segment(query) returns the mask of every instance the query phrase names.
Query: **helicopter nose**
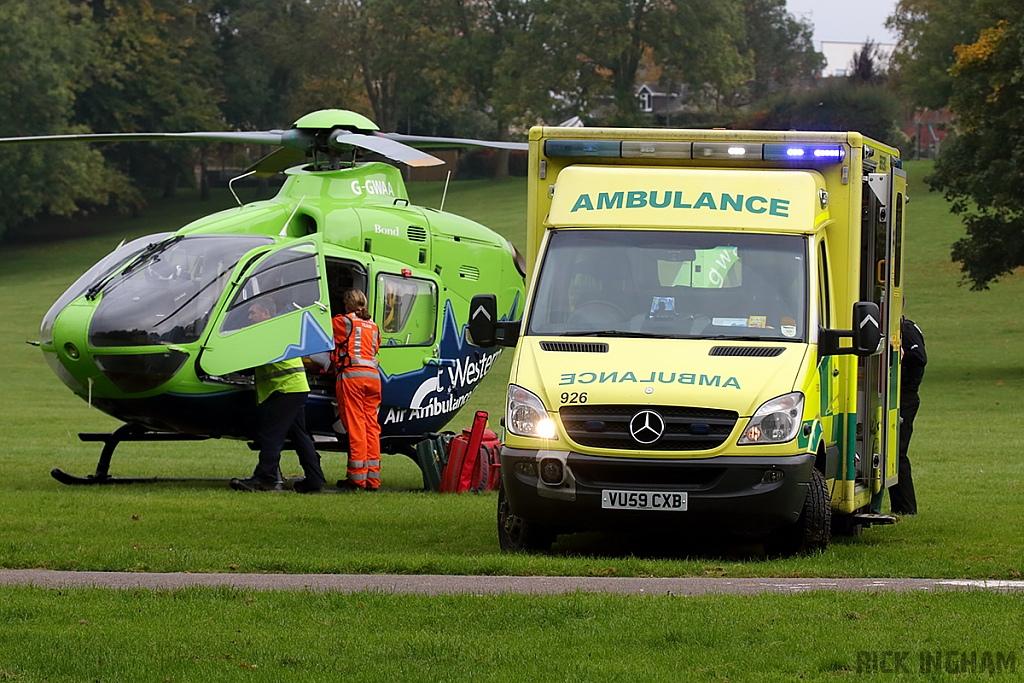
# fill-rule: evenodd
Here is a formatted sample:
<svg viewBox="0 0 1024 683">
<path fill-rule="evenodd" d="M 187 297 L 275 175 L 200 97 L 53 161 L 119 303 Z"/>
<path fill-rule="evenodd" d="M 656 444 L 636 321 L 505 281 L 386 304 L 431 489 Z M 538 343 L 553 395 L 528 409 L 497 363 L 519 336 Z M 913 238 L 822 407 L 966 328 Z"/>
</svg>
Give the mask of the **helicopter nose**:
<svg viewBox="0 0 1024 683">
<path fill-rule="evenodd" d="M 59 379 L 75 393 L 82 394 L 86 392 L 86 388 L 100 373 L 89 354 L 87 337 L 88 323 L 94 306 L 84 302 L 76 302 L 68 305 L 57 315 L 53 325 L 51 344 L 42 346 L 45 359 Z"/>
<path fill-rule="evenodd" d="M 53 331 L 52 347 L 43 347 L 44 356 L 51 368 L 61 381 L 78 395 L 102 398 L 118 398 L 150 391 L 169 381 L 184 365 L 189 357 L 189 352 L 164 347 L 151 350 L 132 349 L 131 353 L 118 352 L 115 348 L 104 348 L 102 353 L 92 349 L 88 343 L 89 325 L 95 307 L 91 302 L 81 301 L 70 304 L 58 315 Z"/>
</svg>

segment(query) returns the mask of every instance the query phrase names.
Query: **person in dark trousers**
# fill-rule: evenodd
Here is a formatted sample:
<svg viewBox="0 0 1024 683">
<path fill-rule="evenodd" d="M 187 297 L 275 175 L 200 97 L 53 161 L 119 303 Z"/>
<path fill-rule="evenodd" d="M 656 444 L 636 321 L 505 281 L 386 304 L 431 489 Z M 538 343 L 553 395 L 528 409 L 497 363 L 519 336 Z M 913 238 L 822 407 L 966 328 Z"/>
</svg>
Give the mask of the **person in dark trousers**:
<svg viewBox="0 0 1024 683">
<path fill-rule="evenodd" d="M 280 474 L 281 451 L 286 438 L 290 438 L 295 448 L 306 478 L 295 483 L 294 490 L 300 493 L 317 493 L 323 488 L 325 481 L 318 453 L 305 427 L 305 404 L 309 389 L 302 359 L 297 358 L 260 366 L 255 369 L 255 386 L 257 395 L 259 424 L 256 439 L 260 446 L 259 460 L 252 477 L 231 479 L 230 488 L 242 491 L 279 491 L 284 489 Z M 275 314 L 273 301 L 256 301 L 250 307 L 249 318 L 254 324 L 272 318 Z"/>
<path fill-rule="evenodd" d="M 901 351 L 902 356 L 899 443 L 898 472 L 898 483 L 889 489 L 892 514 L 907 515 L 917 514 L 917 505 L 908 450 L 913 432 L 914 421 L 920 405 L 919 388 L 922 381 L 927 360 L 924 338 L 920 329 L 913 321 L 903 317 L 901 321 L 902 342 Z"/>
</svg>

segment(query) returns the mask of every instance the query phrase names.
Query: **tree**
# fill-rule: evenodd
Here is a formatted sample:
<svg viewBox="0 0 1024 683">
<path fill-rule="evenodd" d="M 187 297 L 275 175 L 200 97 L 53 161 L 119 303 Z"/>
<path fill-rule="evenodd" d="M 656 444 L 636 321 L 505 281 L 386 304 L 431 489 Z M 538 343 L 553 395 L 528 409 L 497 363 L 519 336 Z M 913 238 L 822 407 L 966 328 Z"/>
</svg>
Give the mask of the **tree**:
<svg viewBox="0 0 1024 683">
<path fill-rule="evenodd" d="M 639 109 L 635 95 L 638 68 L 645 53 L 649 50 L 653 62 L 661 67 L 663 78 L 676 83 L 689 83 L 696 91 L 706 93 L 716 104 L 751 75 L 750 57 L 739 53 L 738 46 L 744 36 L 742 6 L 738 0 L 692 0 L 683 3 L 666 0 L 551 0 L 552 11 L 556 19 L 558 52 L 565 62 L 565 71 L 575 77 L 564 97 L 580 102 L 581 109 L 575 113 L 587 116 L 593 111 L 608 110 L 601 117 L 603 123 L 614 125 L 636 125 L 646 123 L 646 116 Z"/>
<path fill-rule="evenodd" d="M 864 84 L 846 79 L 837 79 L 836 83 L 821 88 L 780 94 L 769 101 L 766 109 L 753 112 L 737 123 L 738 127 L 761 129 L 819 131 L 856 131 L 885 143 L 898 147 L 909 142 L 894 122 L 899 118 L 901 103 L 895 93 L 884 87 Z"/>
<path fill-rule="evenodd" d="M 808 22 L 796 19 L 787 9 L 785 0 L 746 0 L 744 6 L 745 40 L 740 46 L 740 51 L 752 53 L 754 77 L 750 87 L 752 98 L 759 99 L 774 90 L 787 87 L 796 82 L 814 77 L 825 65 L 824 56 L 813 48 L 813 27 Z"/>
<path fill-rule="evenodd" d="M 0 68 L 4 75 L 0 82 L 0 137 L 89 131 L 81 126 L 72 126 L 73 104 L 88 82 L 85 67 L 95 56 L 95 31 L 88 9 L 64 0 L 8 0 L 0 4 Z M 81 143 L 56 146 L 7 146 L 0 149 L 0 187 L 5 188 L 4 199 L 0 204 L 0 232 L 43 213 L 66 216 L 91 205 L 104 205 L 113 197 L 132 197 L 131 189 L 125 177 L 110 169 L 99 152 Z"/>
<path fill-rule="evenodd" d="M 97 51 L 88 64 L 89 85 L 76 100 L 76 119 L 99 132 L 173 132 L 216 129 L 222 126 L 218 105 L 220 98 L 215 88 L 219 65 L 213 48 L 214 30 L 208 19 L 208 3 L 200 0 L 184 3 L 173 0 L 91 0 Z M 116 145 L 106 153 L 122 169 L 148 184 L 163 187 L 166 195 L 171 195 L 183 176 L 189 173 L 197 160 L 196 149 L 190 145 L 161 143 L 157 145 Z"/>
<path fill-rule="evenodd" d="M 437 98 L 437 103 L 451 115 L 464 121 L 470 111 L 488 129 L 470 132 L 507 142 L 512 126 L 532 125 L 551 101 L 551 67 L 555 56 L 550 49 L 549 3 L 539 0 L 443 0 L 440 4 L 444 11 L 443 17 L 444 33 L 435 37 L 440 48 L 436 55 L 439 60 L 431 70 L 441 91 L 449 96 Z M 508 174 L 508 150 L 498 150 L 494 153 L 497 177 Z"/>
<path fill-rule="evenodd" d="M 897 34 L 897 47 L 892 57 L 890 73 L 894 82 L 916 107 L 938 109 L 946 107 L 952 90 L 952 78 L 949 71 L 956 61 L 955 47 L 976 41 L 982 28 L 992 26 L 1001 16 L 1001 10 L 1006 3 L 1002 0 L 899 0 L 893 14 L 887 21 L 886 26 Z"/>
<path fill-rule="evenodd" d="M 1017 9 L 1017 16 L 982 30 L 976 42 L 956 48 L 957 59 L 952 69 L 950 108 L 958 116 L 956 134 L 947 138 L 933 174 L 927 179 L 933 189 L 940 190 L 951 203 L 952 212 L 962 217 L 968 234 L 953 245 L 951 255 L 974 290 L 983 290 L 1024 264 L 1024 67 L 1020 64 L 1024 50 L 1024 13 Z"/>
<path fill-rule="evenodd" d="M 885 82 L 886 76 L 881 69 L 881 57 L 878 45 L 869 38 L 853 56 L 847 78 L 857 83 L 877 85 Z"/>
</svg>

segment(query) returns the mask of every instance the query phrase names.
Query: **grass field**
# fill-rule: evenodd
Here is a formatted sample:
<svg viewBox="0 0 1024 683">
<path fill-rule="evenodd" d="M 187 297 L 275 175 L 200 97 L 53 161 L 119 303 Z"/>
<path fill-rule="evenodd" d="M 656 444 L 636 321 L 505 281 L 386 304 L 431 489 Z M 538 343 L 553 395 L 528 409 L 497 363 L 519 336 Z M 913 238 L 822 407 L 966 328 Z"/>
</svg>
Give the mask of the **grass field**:
<svg viewBox="0 0 1024 683">
<path fill-rule="evenodd" d="M 170 485 L 79 489 L 60 486 L 47 473 L 55 465 L 80 474 L 93 469 L 99 448 L 76 440 L 77 431 L 109 431 L 116 423 L 67 392 L 25 340 L 36 339 L 40 317 L 66 286 L 122 239 L 173 227 L 214 207 L 191 200 L 155 204 L 141 219 L 111 220 L 102 233 L 70 240 L 0 246 L 0 470 L 4 477 L 0 508 L 0 567 L 149 571 L 363 572 L 616 575 L 892 576 L 1018 578 L 1024 565 L 1024 461 L 1020 454 L 1024 397 L 1024 327 L 1018 309 L 1024 285 L 1018 275 L 982 294 L 961 287 L 947 248 L 962 231 L 938 197 L 923 190 L 923 166 L 910 164 L 911 201 L 906 251 L 908 312 L 925 330 L 930 359 L 912 451 L 921 515 L 855 538 L 839 538 L 820 556 L 766 561 L 756 548 L 665 539 L 649 545 L 624 537 L 564 536 L 551 556 L 500 555 L 494 532 L 495 496 L 442 496 L 418 492 L 419 471 L 403 456 L 385 458 L 383 480 L 390 491 L 377 497 L 241 495 L 222 486 Z M 157 593 L 0 588 L 0 680 L 277 679 L 291 672 L 308 679 L 491 680 L 830 680 L 868 676 L 856 668 L 859 650 L 913 650 L 910 679 L 918 677 L 917 651 L 1013 651 L 1024 667 L 1020 637 L 1024 608 L 1020 597 L 979 594 L 883 596 L 831 595 L 677 598 L 632 598 L 605 596 L 444 598 L 262 594 L 196 590 Z M 250 471 L 255 457 L 240 443 L 211 441 L 197 444 L 127 444 L 114 456 L 114 474 L 147 476 L 236 476 Z M 456 183 L 444 208 L 482 220 L 524 246 L 525 182 L 512 178 L 504 183 Z M 469 405 L 500 415 L 510 354 L 506 353 Z M 428 184 L 412 186 L 415 201 L 437 207 L 442 188 Z M 343 457 L 327 453 L 324 464 L 329 477 L 343 474 Z"/>
<path fill-rule="evenodd" d="M 0 588 L 0 680 L 223 681 L 576 681 L 580 682 L 922 680 L 1017 680 L 1024 666 L 1020 635 L 1024 620 L 1020 601 L 993 594 L 872 595 L 850 594 L 666 597 L 575 594 L 560 597 L 480 596 L 423 597 L 378 594 L 256 593 L 229 590 L 131 591 L 70 590 L 47 591 Z"/>
</svg>

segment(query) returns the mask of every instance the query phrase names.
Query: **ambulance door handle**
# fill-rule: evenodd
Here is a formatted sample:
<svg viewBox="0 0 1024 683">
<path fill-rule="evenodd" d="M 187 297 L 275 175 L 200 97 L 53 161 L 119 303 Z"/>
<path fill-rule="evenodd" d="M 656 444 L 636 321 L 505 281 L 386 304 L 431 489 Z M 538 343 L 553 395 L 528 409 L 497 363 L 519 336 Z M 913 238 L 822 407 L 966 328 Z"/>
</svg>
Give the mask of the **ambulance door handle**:
<svg viewBox="0 0 1024 683">
<path fill-rule="evenodd" d="M 328 308 L 321 302 L 318 300 L 313 302 L 321 311 L 322 312 L 327 312 Z"/>
<path fill-rule="evenodd" d="M 840 373 L 841 372 L 837 369 L 834 369 L 832 374 L 833 374 L 834 377 L 837 377 Z"/>
</svg>

